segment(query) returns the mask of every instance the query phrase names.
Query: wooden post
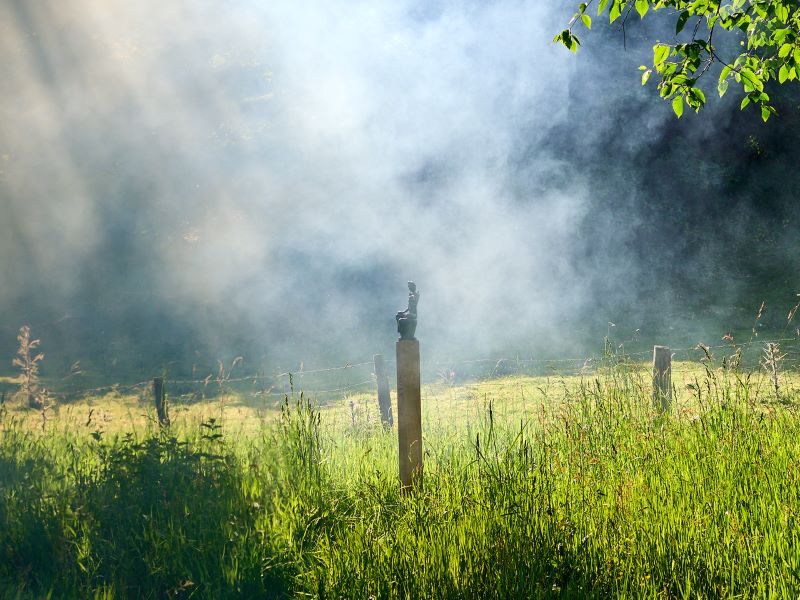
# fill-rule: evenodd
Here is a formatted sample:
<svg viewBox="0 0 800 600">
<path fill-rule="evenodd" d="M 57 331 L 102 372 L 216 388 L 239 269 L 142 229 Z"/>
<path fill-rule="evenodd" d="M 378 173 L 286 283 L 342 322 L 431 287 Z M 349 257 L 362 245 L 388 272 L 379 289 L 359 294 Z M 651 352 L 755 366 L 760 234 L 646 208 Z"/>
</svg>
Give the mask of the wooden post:
<svg viewBox="0 0 800 600">
<path fill-rule="evenodd" d="M 652 395 L 654 408 L 662 412 L 667 412 L 670 407 L 672 393 L 671 380 L 671 352 L 669 347 L 661 346 L 654 346 L 653 365 L 653 390 Z"/>
<path fill-rule="evenodd" d="M 414 339 L 401 339 L 396 342 L 397 374 L 399 469 L 401 489 L 408 491 L 420 485 L 423 465 L 422 458 L 421 399 L 420 378 L 420 361 L 419 342 Z"/>
<path fill-rule="evenodd" d="M 155 406 L 160 427 L 170 426 L 168 414 L 168 408 L 166 403 L 166 399 L 164 381 L 162 377 L 157 377 L 153 379 L 153 390 Z"/>
<path fill-rule="evenodd" d="M 381 421 L 385 429 L 390 429 L 393 425 L 393 419 L 391 405 L 389 383 L 388 376 L 385 370 L 384 356 L 380 354 L 376 354 L 373 358 L 374 362 L 374 370 L 376 378 L 379 409 L 381 417 Z"/>
</svg>

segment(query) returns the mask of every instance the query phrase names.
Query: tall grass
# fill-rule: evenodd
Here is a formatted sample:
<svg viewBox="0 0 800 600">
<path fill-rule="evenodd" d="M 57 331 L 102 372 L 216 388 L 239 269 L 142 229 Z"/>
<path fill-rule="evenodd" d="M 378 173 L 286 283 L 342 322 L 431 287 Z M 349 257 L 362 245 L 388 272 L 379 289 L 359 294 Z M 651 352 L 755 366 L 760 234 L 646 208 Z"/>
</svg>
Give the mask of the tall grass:
<svg viewBox="0 0 800 600">
<path fill-rule="evenodd" d="M 285 399 L 279 419 L 265 420 L 255 435 L 234 438 L 215 420 L 182 430 L 140 432 L 107 439 L 60 430 L 34 431 L 4 416 L 0 438 L 0 590 L 7 597 L 223 598 L 228 597 L 412 598 L 577 597 L 798 597 L 800 593 L 800 552 L 797 517 L 800 510 L 800 421 L 792 397 L 764 405 L 746 373 L 708 368 L 692 383 L 693 401 L 665 417 L 652 412 L 650 390 L 640 371 L 620 362 L 594 376 L 549 388 L 546 403 L 507 410 L 508 397 L 483 395 L 479 417 L 426 421 L 424 486 L 417 493 L 402 495 L 397 484 L 396 438 L 375 422 L 337 419 L 302 396 Z"/>
</svg>

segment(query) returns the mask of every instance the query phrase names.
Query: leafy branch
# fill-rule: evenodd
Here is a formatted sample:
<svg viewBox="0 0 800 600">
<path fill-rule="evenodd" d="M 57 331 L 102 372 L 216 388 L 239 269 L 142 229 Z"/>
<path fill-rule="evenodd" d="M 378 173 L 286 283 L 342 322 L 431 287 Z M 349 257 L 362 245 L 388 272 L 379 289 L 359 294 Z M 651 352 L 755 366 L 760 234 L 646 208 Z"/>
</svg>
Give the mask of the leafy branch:
<svg viewBox="0 0 800 600">
<path fill-rule="evenodd" d="M 706 96 L 698 84 L 715 63 L 722 66 L 715 89 L 721 98 L 726 93 L 732 80 L 740 87 L 744 95 L 740 105 L 741 110 L 751 104 L 758 108 L 764 121 L 777 112 L 764 88 L 769 81 L 776 81 L 780 84 L 797 79 L 800 72 L 800 3 L 794 0 L 598 0 L 597 16 L 607 13 L 611 24 L 621 18 L 623 32 L 628 17 L 634 9 L 642 20 L 649 12 L 668 11 L 675 19 L 675 43 L 657 42 L 653 47 L 652 66 L 640 66 L 642 85 L 646 85 L 654 72 L 658 75 L 657 89 L 661 97 L 670 102 L 676 115 L 681 118 L 685 105 L 698 112 L 706 105 Z M 581 26 L 591 29 L 593 19 L 586 13 L 591 1 L 581 4 L 564 30 L 553 38 L 575 53 L 580 43 L 574 29 Z M 727 59 L 723 57 L 714 42 L 714 33 L 720 29 L 727 32 L 744 34 L 743 51 Z M 694 26 L 688 41 L 676 41 L 691 19 Z"/>
</svg>

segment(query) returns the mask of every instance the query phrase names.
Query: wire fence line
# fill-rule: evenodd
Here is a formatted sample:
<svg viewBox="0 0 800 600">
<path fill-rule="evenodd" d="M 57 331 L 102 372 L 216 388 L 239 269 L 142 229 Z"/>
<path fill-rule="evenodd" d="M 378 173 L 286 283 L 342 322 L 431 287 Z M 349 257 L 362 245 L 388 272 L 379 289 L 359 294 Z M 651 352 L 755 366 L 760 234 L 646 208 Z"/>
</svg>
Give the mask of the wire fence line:
<svg viewBox="0 0 800 600">
<path fill-rule="evenodd" d="M 168 380 L 174 384 L 189 384 L 212 383 L 232 383 L 252 381 L 258 381 L 273 380 L 290 377 L 302 377 L 309 374 L 328 373 L 336 371 L 341 371 L 367 365 L 371 365 L 374 363 L 370 362 L 356 363 L 352 364 L 348 363 L 343 366 L 309 370 L 288 371 L 270 375 L 262 373 L 234 378 L 228 377 L 221 377 L 210 374 L 205 378 L 201 379 L 182 379 Z"/>
<path fill-rule="evenodd" d="M 596 362 L 605 358 L 604 356 L 590 357 L 583 356 L 570 358 L 535 358 L 505 357 L 490 357 L 464 360 L 456 359 L 451 361 L 443 360 L 434 361 L 431 365 L 438 366 L 504 362 L 527 364 L 538 364 L 580 362 Z M 692 346 L 680 348 L 671 348 L 672 353 L 697 351 L 702 352 L 703 347 L 709 350 L 728 349 L 734 351 L 738 348 L 771 343 L 800 342 L 798 337 L 769 340 L 750 340 L 746 342 L 711 345 L 699 343 Z M 652 348 L 635 352 L 628 352 L 622 351 L 618 354 L 610 355 L 628 359 L 638 357 L 645 357 L 652 356 Z"/>
<path fill-rule="evenodd" d="M 437 381 L 446 383 L 455 377 L 456 370 L 463 383 L 465 376 L 477 380 L 515 374 L 526 374 L 521 366 L 544 367 L 537 374 L 575 375 L 589 373 L 604 365 L 645 362 L 653 353 L 652 349 L 626 353 L 622 347 L 616 347 L 613 352 L 592 357 L 552 358 L 491 357 L 468 359 L 438 360 L 423 364 L 427 373 Z M 197 392 L 213 387 L 223 390 L 228 386 L 249 383 L 262 388 L 252 390 L 253 395 L 281 397 L 302 390 L 306 394 L 331 394 L 353 391 L 375 383 L 375 376 L 356 382 L 339 382 L 319 388 L 301 386 L 307 376 L 327 376 L 340 373 L 354 372 L 365 367 L 373 367 L 373 361 L 359 362 L 347 362 L 341 365 L 306 370 L 302 367 L 295 371 L 284 371 L 273 374 L 260 373 L 234 377 L 229 375 L 211 373 L 203 378 L 165 378 L 165 383 L 171 386 L 203 386 L 190 392 Z M 733 356 L 743 356 L 747 350 L 757 347 L 761 358 L 761 350 L 769 344 L 781 344 L 797 343 L 796 347 L 780 348 L 780 355 L 783 366 L 800 366 L 800 337 L 765 340 L 751 339 L 746 342 L 711 345 L 701 344 L 671 349 L 672 356 L 678 359 L 706 361 L 715 351 L 726 350 Z M 137 393 L 144 396 L 154 381 L 149 379 L 129 384 L 117 384 L 46 392 L 50 397 L 68 399 L 103 393 Z M 395 361 L 386 359 L 384 365 L 394 368 Z M 482 365 L 490 368 L 481 370 Z"/>
<path fill-rule="evenodd" d="M 153 382 L 150 380 L 124 386 L 114 385 L 67 391 L 52 391 L 48 390 L 47 395 L 51 397 L 64 399 L 82 397 L 91 394 L 97 394 L 101 392 L 123 394 L 127 392 L 143 394 L 149 390 Z M 297 390 L 273 391 L 273 388 L 255 391 L 254 395 L 261 396 L 281 397 L 292 395 L 295 391 L 304 393 L 305 395 L 314 394 L 330 394 L 356 390 L 367 385 L 374 385 L 373 378 L 339 387 L 330 389 L 308 389 L 302 388 Z M 164 383 L 186 383 L 186 381 L 168 381 Z"/>
</svg>

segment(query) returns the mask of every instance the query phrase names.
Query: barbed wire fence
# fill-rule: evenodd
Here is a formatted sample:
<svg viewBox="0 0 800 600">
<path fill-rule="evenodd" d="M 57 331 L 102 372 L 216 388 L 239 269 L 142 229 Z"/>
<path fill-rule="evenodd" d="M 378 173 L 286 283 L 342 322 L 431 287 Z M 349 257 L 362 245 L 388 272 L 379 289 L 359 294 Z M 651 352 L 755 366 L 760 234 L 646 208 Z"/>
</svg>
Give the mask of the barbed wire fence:
<svg viewBox="0 0 800 600">
<path fill-rule="evenodd" d="M 299 393 L 322 400 L 374 391 L 376 384 L 373 361 L 361 361 L 311 369 L 284 370 L 269 374 L 262 371 L 253 374 L 232 376 L 233 369 L 225 370 L 224 365 L 216 374 L 212 372 L 202 378 L 164 377 L 172 402 L 190 402 L 232 393 L 263 399 L 279 399 Z M 500 357 L 437 359 L 423 365 L 423 381 L 428 384 L 437 383 L 451 385 L 500 379 L 513 376 L 566 376 L 590 375 L 610 366 L 628 365 L 645 369 L 654 354 L 652 349 L 627 352 L 624 347 L 607 344 L 604 352 L 591 357 Z M 741 369 L 761 369 L 765 347 L 776 345 L 779 350 L 782 370 L 800 370 L 800 336 L 770 339 L 752 339 L 746 342 L 711 345 L 699 344 L 671 349 L 676 371 L 684 364 L 701 363 L 724 366 L 734 359 Z M 45 382 L 48 397 L 57 402 L 69 402 L 88 397 L 104 396 L 110 394 L 118 396 L 139 396 L 144 402 L 152 391 L 153 378 L 126 384 L 119 383 L 83 388 L 72 385 L 57 390 L 57 382 Z M 394 360 L 385 360 L 387 370 L 394 371 Z M 6 389 L 13 389 L 13 384 L 6 383 Z"/>
</svg>

